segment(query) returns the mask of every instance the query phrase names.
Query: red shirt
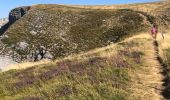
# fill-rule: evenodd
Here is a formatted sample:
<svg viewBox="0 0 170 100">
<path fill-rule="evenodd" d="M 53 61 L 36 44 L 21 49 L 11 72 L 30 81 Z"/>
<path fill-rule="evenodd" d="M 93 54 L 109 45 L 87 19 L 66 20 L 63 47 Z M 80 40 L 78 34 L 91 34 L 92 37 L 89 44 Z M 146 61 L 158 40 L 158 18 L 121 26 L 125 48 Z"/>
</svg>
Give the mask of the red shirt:
<svg viewBox="0 0 170 100">
<path fill-rule="evenodd" d="M 151 30 L 152 35 L 153 34 L 158 32 L 157 28 L 153 27 Z"/>
</svg>

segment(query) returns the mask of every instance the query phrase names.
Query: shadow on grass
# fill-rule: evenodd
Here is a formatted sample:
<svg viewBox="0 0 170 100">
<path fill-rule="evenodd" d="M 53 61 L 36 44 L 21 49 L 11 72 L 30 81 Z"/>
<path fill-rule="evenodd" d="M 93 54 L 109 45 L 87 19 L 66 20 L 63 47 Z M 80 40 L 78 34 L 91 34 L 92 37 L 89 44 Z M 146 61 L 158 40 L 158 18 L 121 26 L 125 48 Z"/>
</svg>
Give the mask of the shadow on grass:
<svg viewBox="0 0 170 100">
<path fill-rule="evenodd" d="M 162 72 L 161 73 L 164 77 L 163 81 L 162 79 L 164 88 L 162 91 L 162 94 L 165 99 L 169 100 L 170 98 L 170 78 L 169 74 L 170 70 L 169 71 L 168 66 L 166 63 L 165 64 L 163 60 L 159 55 L 159 48 L 158 50 L 159 45 L 157 41 L 155 41 L 157 40 L 153 41 L 154 48 L 156 52 L 157 58 L 157 59 L 161 65 L 162 67 Z"/>
</svg>

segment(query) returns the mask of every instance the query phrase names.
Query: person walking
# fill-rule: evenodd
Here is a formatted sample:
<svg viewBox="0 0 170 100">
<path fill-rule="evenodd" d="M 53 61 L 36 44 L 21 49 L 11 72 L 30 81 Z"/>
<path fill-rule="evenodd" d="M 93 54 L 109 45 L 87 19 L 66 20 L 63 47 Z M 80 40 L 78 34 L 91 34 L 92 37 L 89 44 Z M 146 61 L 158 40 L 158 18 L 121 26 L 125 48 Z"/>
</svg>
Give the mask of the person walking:
<svg viewBox="0 0 170 100">
<path fill-rule="evenodd" d="M 41 57 L 41 60 L 45 58 L 44 57 L 46 53 L 46 48 L 44 46 L 40 46 L 39 49 L 39 53 Z"/>
<path fill-rule="evenodd" d="M 152 38 L 156 40 L 158 32 L 158 29 L 156 25 L 154 23 L 151 29 L 151 36 L 154 37 Z"/>
</svg>

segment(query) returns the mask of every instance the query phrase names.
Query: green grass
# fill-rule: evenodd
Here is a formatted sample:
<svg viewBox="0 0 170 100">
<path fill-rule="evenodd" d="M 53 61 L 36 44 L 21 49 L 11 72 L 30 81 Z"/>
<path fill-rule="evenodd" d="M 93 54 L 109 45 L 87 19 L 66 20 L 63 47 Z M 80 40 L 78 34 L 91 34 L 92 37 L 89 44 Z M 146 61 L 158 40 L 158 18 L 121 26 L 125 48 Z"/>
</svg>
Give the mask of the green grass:
<svg viewBox="0 0 170 100">
<path fill-rule="evenodd" d="M 130 95 L 133 91 L 132 92 L 129 88 L 131 84 L 131 76 L 135 71 L 139 69 L 143 61 L 144 51 L 135 49 L 138 46 L 142 44 L 140 42 L 136 44 L 133 42 L 124 42 L 126 43 L 121 43 L 116 46 L 118 52 L 108 56 L 102 57 L 100 54 L 101 52 L 92 54 L 93 56 L 80 59 L 64 59 L 58 62 L 44 65 L 40 65 L 25 69 L 17 70 L 8 70 L 10 71 L 0 73 L 0 99 L 4 99 L 23 100 L 27 99 L 30 100 L 35 99 L 54 100 L 58 99 L 85 100 L 89 99 L 92 100 L 101 100 L 105 99 L 110 100 L 131 100 L 136 98 Z M 109 52 L 108 50 L 102 52 Z M 110 51 L 111 54 L 114 51 Z"/>
<path fill-rule="evenodd" d="M 110 42 L 116 42 L 121 40 L 126 37 L 131 36 L 140 32 L 146 31 L 150 25 L 148 23 L 144 23 L 144 18 L 146 17 L 141 16 L 139 12 L 127 9 L 113 10 L 88 9 L 83 9 L 72 7 L 72 8 L 64 6 L 56 5 L 38 5 L 33 7 L 29 11 L 29 13 L 19 20 L 12 25 L 5 34 L 8 35 L 8 38 L 4 38 L 2 41 L 9 46 L 14 45 L 18 48 L 19 47 L 18 42 L 25 42 L 29 44 L 29 46 L 25 50 L 17 49 L 17 53 L 21 56 L 28 55 L 31 50 L 38 48 L 39 45 L 45 46 L 52 54 L 54 58 L 63 57 L 76 53 L 83 52 L 100 47 L 102 47 L 110 44 Z M 31 34 L 32 30 L 38 33 L 35 35 Z"/>
</svg>

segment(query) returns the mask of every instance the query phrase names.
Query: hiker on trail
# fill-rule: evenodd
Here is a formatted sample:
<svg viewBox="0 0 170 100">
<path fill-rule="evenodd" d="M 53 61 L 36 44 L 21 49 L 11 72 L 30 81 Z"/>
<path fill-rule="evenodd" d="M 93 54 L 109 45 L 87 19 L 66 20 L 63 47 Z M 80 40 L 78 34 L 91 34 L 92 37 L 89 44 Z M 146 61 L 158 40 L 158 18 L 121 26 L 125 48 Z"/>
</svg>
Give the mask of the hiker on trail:
<svg viewBox="0 0 170 100">
<path fill-rule="evenodd" d="M 32 45 L 32 50 L 30 52 L 31 56 L 31 60 L 35 61 L 33 62 L 38 61 L 38 53 L 34 45 Z"/>
<path fill-rule="evenodd" d="M 31 53 L 31 57 L 34 62 L 44 59 L 47 52 L 47 49 L 43 46 L 38 46 L 38 48 L 35 48 L 33 45 L 32 49 L 33 48 L 33 50 L 31 50 L 30 55 Z"/>
<path fill-rule="evenodd" d="M 46 53 L 46 48 L 42 46 L 40 46 L 39 51 L 40 57 L 41 55 L 41 61 L 43 59 Z"/>
<path fill-rule="evenodd" d="M 38 55 L 39 55 L 38 51 L 35 51 L 34 54 L 34 62 L 38 61 Z"/>
<path fill-rule="evenodd" d="M 151 29 L 151 33 L 152 37 L 156 40 L 158 32 L 158 29 L 156 25 L 154 23 Z"/>
</svg>

